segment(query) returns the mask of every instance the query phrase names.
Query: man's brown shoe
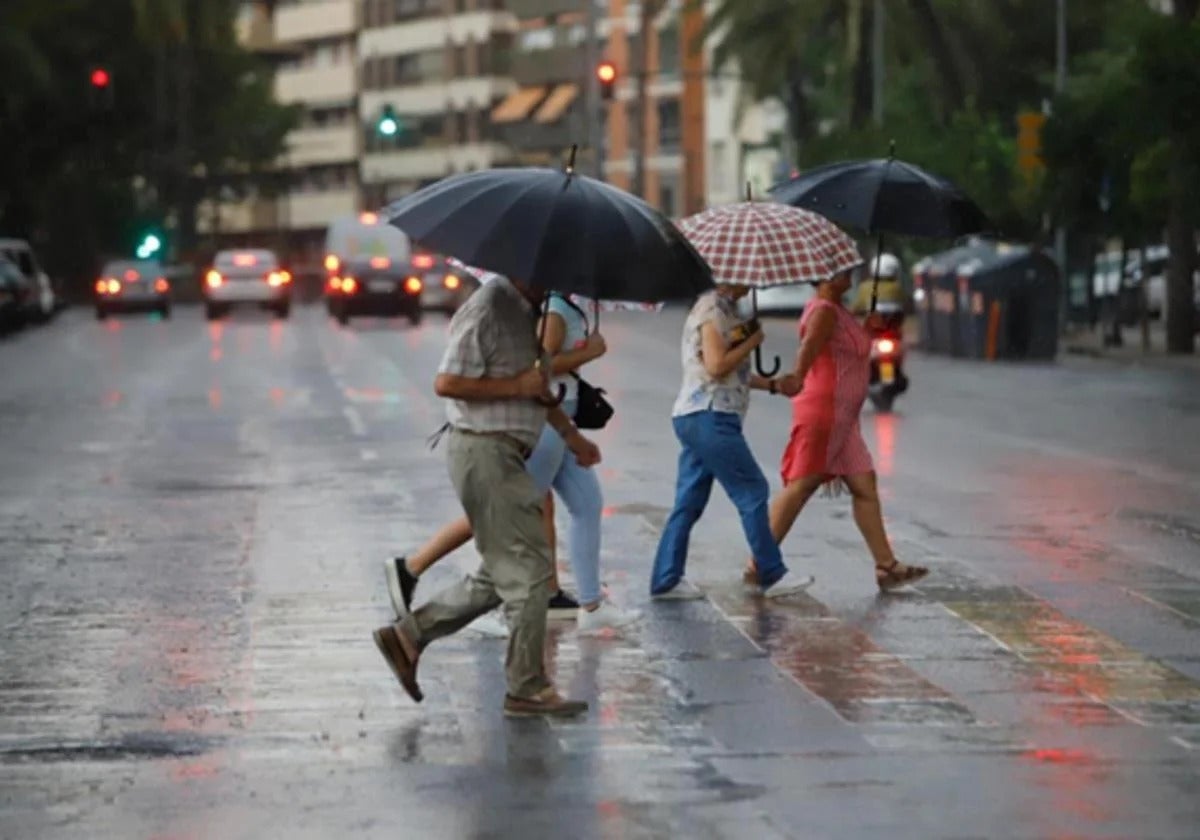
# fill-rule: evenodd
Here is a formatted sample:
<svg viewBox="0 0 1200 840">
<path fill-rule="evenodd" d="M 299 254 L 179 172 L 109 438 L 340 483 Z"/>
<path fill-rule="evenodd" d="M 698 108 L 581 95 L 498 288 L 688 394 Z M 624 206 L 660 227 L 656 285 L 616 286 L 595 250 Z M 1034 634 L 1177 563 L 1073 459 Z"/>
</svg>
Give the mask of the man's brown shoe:
<svg viewBox="0 0 1200 840">
<path fill-rule="evenodd" d="M 402 686 L 412 699 L 419 704 L 423 699 L 423 694 L 416 680 L 418 653 L 409 654 L 408 649 L 400 635 L 401 631 L 392 624 L 373 631 L 373 635 L 377 646 Z"/>
<path fill-rule="evenodd" d="M 518 698 L 507 694 L 504 703 L 504 714 L 508 717 L 535 717 L 539 716 L 570 717 L 585 713 L 589 705 L 583 701 L 565 700 L 551 686 L 532 698 Z"/>
</svg>

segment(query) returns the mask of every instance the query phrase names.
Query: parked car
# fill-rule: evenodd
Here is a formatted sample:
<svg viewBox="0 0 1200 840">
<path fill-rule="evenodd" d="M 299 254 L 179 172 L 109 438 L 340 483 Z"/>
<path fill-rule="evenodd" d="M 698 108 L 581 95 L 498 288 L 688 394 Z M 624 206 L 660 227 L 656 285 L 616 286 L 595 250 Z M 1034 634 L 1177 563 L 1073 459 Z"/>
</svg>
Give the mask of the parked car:
<svg viewBox="0 0 1200 840">
<path fill-rule="evenodd" d="M 0 238 L 0 254 L 16 265 L 33 287 L 34 295 L 28 302 L 28 308 L 35 320 L 45 320 L 51 317 L 60 305 L 60 300 L 49 277 L 42 269 L 30 244 L 26 240 L 11 238 Z"/>
<path fill-rule="evenodd" d="M 292 293 L 292 275 L 282 267 L 278 258 L 272 251 L 264 249 L 223 250 L 216 254 L 211 268 L 206 272 L 202 287 L 207 318 L 212 321 L 223 316 L 235 305 L 249 305 L 269 309 L 279 318 L 287 318 L 290 313 Z"/>
<path fill-rule="evenodd" d="M 813 287 L 806 283 L 773 287 L 757 291 L 757 307 L 760 314 L 797 314 L 801 312 L 815 293 Z M 749 295 L 739 302 L 739 309 L 748 317 L 751 307 L 751 301 Z"/>
<path fill-rule="evenodd" d="M 5 257 L 0 256 L 0 332 L 6 332 L 23 326 L 27 319 L 27 302 L 32 296 L 33 287 L 16 265 Z"/>
<path fill-rule="evenodd" d="M 169 318 L 171 313 L 170 283 L 165 276 L 165 270 L 161 263 L 155 260 L 116 260 L 105 264 L 95 284 L 95 312 L 97 320 L 103 320 L 115 312 L 156 311 L 164 318 Z"/>
</svg>

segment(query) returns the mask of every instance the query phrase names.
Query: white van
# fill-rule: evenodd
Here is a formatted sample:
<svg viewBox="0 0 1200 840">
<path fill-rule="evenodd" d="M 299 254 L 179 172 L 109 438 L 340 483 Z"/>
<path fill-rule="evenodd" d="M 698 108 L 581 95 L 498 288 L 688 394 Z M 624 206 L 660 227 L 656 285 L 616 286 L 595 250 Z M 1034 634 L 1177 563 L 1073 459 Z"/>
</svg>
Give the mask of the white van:
<svg viewBox="0 0 1200 840">
<path fill-rule="evenodd" d="M 34 305 L 33 318 L 40 320 L 46 320 L 54 313 L 58 305 L 58 299 L 49 276 L 42 270 L 31 247 L 27 241 L 19 239 L 0 238 L 0 254 L 9 259 L 29 281 L 35 290 L 35 299 L 30 302 Z"/>
</svg>

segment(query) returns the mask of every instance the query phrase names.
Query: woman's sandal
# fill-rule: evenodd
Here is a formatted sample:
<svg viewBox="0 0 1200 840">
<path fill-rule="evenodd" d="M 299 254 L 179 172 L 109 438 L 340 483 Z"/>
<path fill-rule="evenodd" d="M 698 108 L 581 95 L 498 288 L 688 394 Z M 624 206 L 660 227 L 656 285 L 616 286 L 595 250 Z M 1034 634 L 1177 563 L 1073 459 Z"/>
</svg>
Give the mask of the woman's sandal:
<svg viewBox="0 0 1200 840">
<path fill-rule="evenodd" d="M 929 570 L 925 567 L 902 564 L 893 558 L 892 564 L 885 566 L 875 565 L 876 582 L 880 591 L 885 592 L 913 583 L 923 578 L 928 574 Z"/>
</svg>

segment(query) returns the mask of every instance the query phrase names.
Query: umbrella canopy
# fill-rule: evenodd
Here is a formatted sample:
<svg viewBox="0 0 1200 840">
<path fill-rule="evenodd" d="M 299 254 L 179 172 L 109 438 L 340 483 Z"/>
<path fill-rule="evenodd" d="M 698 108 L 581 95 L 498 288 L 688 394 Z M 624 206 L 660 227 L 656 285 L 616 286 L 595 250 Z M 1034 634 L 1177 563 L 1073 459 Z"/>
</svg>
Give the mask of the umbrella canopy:
<svg viewBox="0 0 1200 840">
<path fill-rule="evenodd" d="M 574 173 L 569 165 L 565 172 L 541 167 L 485 170 L 451 176 L 390 205 L 383 212 L 389 221 L 428 248 L 541 288 L 598 299 L 644 302 L 691 298 L 712 286 L 709 267 L 668 219 L 644 201 L 610 185 Z"/>
<path fill-rule="evenodd" d="M 581 308 L 585 309 L 590 307 L 595 311 L 613 312 L 618 311 L 641 311 L 656 312 L 664 308 L 662 303 L 646 303 L 626 301 L 599 301 L 580 295 L 568 295 L 571 301 Z M 453 257 L 449 257 L 446 262 L 459 270 L 471 275 L 482 283 L 486 283 L 495 278 L 503 276 L 495 272 L 468 265 Z"/>
<path fill-rule="evenodd" d="M 711 267 L 715 282 L 761 288 L 805 282 L 824 282 L 841 272 L 855 268 L 864 262 L 853 240 L 833 223 L 821 215 L 781 204 L 747 201 L 736 204 L 714 207 L 680 221 L 680 228 Z"/>
<path fill-rule="evenodd" d="M 781 203 L 814 211 L 840 224 L 872 233 L 886 233 L 925 237 L 957 237 L 986 230 L 989 223 L 983 211 L 955 185 L 914 165 L 890 157 L 878 159 L 838 162 L 813 169 L 773 188 L 772 196 Z"/>
</svg>

